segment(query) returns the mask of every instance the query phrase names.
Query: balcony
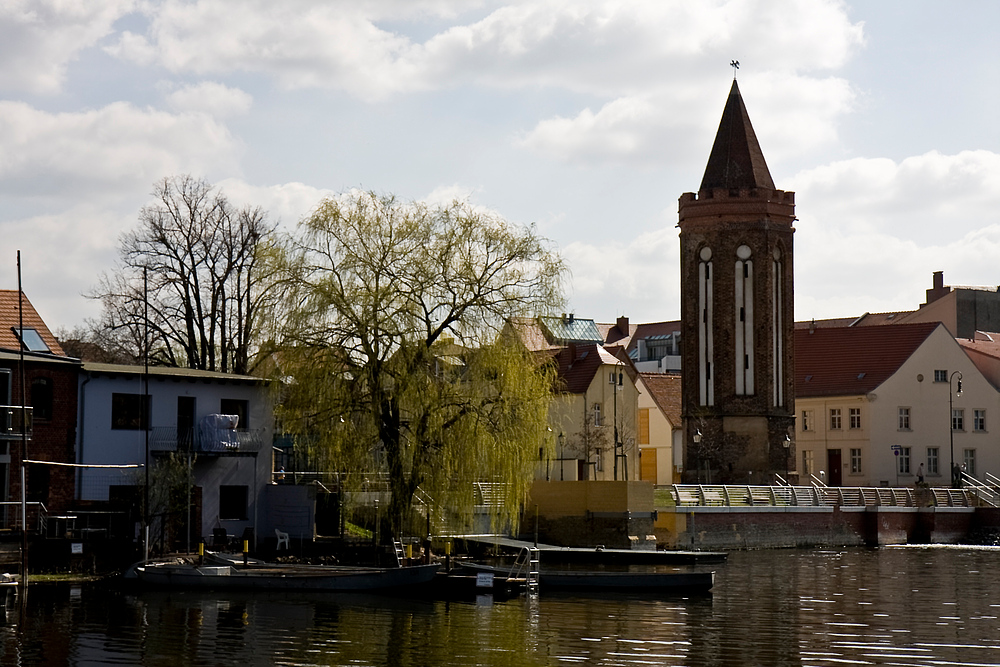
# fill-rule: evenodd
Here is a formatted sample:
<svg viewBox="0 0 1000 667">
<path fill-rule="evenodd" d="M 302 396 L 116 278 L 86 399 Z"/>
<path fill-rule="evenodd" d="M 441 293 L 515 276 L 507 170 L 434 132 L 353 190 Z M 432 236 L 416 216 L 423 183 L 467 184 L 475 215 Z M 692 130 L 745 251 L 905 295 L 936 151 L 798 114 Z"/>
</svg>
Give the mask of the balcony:
<svg viewBox="0 0 1000 667">
<path fill-rule="evenodd" d="M 190 452 L 200 455 L 240 455 L 255 454 L 261 450 L 263 442 L 263 429 L 221 429 L 217 428 L 179 429 L 172 427 L 153 427 L 150 433 L 150 451 L 158 453 L 167 452 Z"/>
<path fill-rule="evenodd" d="M 33 417 L 32 407 L 12 406 L 0 406 L 0 440 L 14 440 L 23 438 L 31 439 L 32 435 Z"/>
</svg>

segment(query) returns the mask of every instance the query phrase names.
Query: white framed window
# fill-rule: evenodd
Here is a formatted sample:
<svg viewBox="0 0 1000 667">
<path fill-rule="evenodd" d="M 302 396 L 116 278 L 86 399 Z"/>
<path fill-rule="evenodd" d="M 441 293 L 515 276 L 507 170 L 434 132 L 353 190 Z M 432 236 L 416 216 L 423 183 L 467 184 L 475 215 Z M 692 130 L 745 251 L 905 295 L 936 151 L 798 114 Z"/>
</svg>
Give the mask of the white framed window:
<svg viewBox="0 0 1000 667">
<path fill-rule="evenodd" d="M 849 408 L 849 429 L 861 429 L 861 408 Z"/>
<path fill-rule="evenodd" d="M 862 472 L 861 448 L 852 448 L 850 451 L 850 459 L 851 473 L 857 474 Z"/>
<path fill-rule="evenodd" d="M 927 474 L 931 475 L 931 474 L 935 475 L 939 474 L 939 447 L 927 447 Z"/>
<path fill-rule="evenodd" d="M 599 472 L 604 471 L 603 458 L 603 452 L 602 448 L 595 448 L 595 470 Z"/>
<path fill-rule="evenodd" d="M 934 370 L 934 382 L 948 382 L 948 370 Z"/>
<path fill-rule="evenodd" d="M 976 474 L 976 450 L 973 448 L 968 448 L 963 450 L 963 472 L 974 477 Z"/>
<path fill-rule="evenodd" d="M 964 431 L 964 409 L 959 409 L 957 408 L 952 410 L 952 431 Z"/>
<path fill-rule="evenodd" d="M 837 408 L 833 408 L 829 410 L 830 416 L 830 430 L 840 430 L 842 427 L 842 422 L 841 409 Z"/>
<path fill-rule="evenodd" d="M 976 432 L 986 432 L 986 409 L 975 409 L 973 419 L 973 430 Z"/>
<path fill-rule="evenodd" d="M 594 403 L 592 408 L 593 412 L 593 424 L 596 426 L 603 426 L 602 417 L 601 403 Z"/>
<path fill-rule="evenodd" d="M 898 407 L 898 430 L 910 431 L 910 407 Z"/>
<path fill-rule="evenodd" d="M 807 478 L 814 473 L 814 463 L 813 452 L 810 450 L 803 450 L 802 454 L 803 468 L 803 476 Z"/>
<path fill-rule="evenodd" d="M 910 474 L 910 459 L 911 447 L 901 447 L 897 458 L 898 460 L 898 472 L 901 474 Z"/>
<path fill-rule="evenodd" d="M 802 431 L 810 431 L 814 430 L 813 419 L 813 410 L 803 410 L 801 415 L 802 421 Z"/>
</svg>

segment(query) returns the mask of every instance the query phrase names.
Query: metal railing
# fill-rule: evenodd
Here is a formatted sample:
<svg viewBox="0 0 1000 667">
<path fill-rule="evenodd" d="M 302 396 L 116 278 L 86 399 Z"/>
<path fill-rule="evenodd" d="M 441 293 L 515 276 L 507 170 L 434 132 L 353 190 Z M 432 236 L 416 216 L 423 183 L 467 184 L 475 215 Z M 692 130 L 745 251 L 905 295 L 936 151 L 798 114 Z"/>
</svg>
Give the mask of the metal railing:
<svg viewBox="0 0 1000 667">
<path fill-rule="evenodd" d="M 33 427 L 33 409 L 29 406 L 10 406 L 4 405 L 0 407 L 0 439 L 17 439 L 24 437 L 31 440 Z"/>
<path fill-rule="evenodd" d="M 186 452 L 214 454 L 225 454 L 254 453 L 259 452 L 263 445 L 263 429 L 179 429 L 172 427 L 153 427 L 150 432 L 150 450 L 158 452 Z"/>
<path fill-rule="evenodd" d="M 995 507 L 1000 506 L 1000 479 L 987 472 L 985 482 L 963 471 L 961 474 L 962 483 L 963 487 L 968 489 L 975 493 L 980 502 Z"/>
<path fill-rule="evenodd" d="M 671 496 L 676 506 L 726 507 L 779 506 L 826 506 L 867 507 L 880 506 L 913 507 L 931 504 L 935 506 L 966 507 L 993 503 L 986 492 L 999 493 L 997 489 L 990 489 L 980 483 L 980 487 L 957 489 L 931 487 L 926 494 L 919 494 L 909 487 L 896 488 L 888 487 L 851 487 L 799 486 L 783 485 L 773 486 L 733 485 L 672 485 Z"/>
</svg>

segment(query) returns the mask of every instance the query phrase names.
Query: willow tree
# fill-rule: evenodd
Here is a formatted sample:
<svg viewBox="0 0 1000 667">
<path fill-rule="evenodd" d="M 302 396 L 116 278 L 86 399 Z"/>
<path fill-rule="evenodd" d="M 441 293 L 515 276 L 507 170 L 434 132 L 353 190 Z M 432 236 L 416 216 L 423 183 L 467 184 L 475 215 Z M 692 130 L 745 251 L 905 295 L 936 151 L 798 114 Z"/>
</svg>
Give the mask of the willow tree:
<svg viewBox="0 0 1000 667">
<path fill-rule="evenodd" d="M 304 435 L 332 469 L 362 473 L 353 479 L 384 475 L 391 493 L 387 516 L 390 531 L 400 534 L 418 491 L 448 509 L 470 508 L 474 481 L 496 482 L 497 519 L 516 522 L 516 514 L 527 493 L 540 446 L 550 446 L 545 434 L 552 377 L 522 347 L 503 341 L 497 334 L 508 317 L 548 311 L 558 306 L 562 262 L 533 228 L 518 227 L 497 216 L 460 203 L 434 207 L 370 193 L 353 192 L 323 201 L 312 216 L 302 222 L 282 258 L 288 297 L 280 359 L 287 384 L 280 412 L 286 429 Z"/>
</svg>

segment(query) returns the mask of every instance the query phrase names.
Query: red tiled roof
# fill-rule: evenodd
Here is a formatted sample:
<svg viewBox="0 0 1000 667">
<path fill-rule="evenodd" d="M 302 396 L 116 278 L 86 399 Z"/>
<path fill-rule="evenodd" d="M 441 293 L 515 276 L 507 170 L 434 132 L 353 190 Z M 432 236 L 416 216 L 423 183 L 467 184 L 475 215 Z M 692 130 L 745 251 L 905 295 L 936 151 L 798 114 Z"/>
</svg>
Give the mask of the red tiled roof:
<svg viewBox="0 0 1000 667">
<path fill-rule="evenodd" d="M 654 402 L 675 428 L 681 425 L 681 374 L 647 373 L 639 373 Z"/>
<path fill-rule="evenodd" d="M 955 339 L 964 349 L 978 352 L 984 355 L 1000 359 L 1000 338 L 995 334 L 991 335 L 992 340 L 984 338 L 979 338 L 982 332 L 977 332 L 977 340 L 959 339 Z"/>
<path fill-rule="evenodd" d="M 11 350 L 20 350 L 21 344 L 14 332 L 19 328 L 18 297 L 18 290 L 0 290 L 0 348 Z M 25 296 L 22 301 L 23 325 L 25 329 L 35 329 L 54 355 L 66 356 L 59 344 L 37 312 Z"/>
<path fill-rule="evenodd" d="M 795 379 L 796 395 L 800 397 L 865 394 L 873 390 L 894 374 L 941 323 L 902 324 L 891 327 L 872 326 L 829 328 L 818 327 L 811 332 L 807 329 L 795 329 Z"/>
</svg>

